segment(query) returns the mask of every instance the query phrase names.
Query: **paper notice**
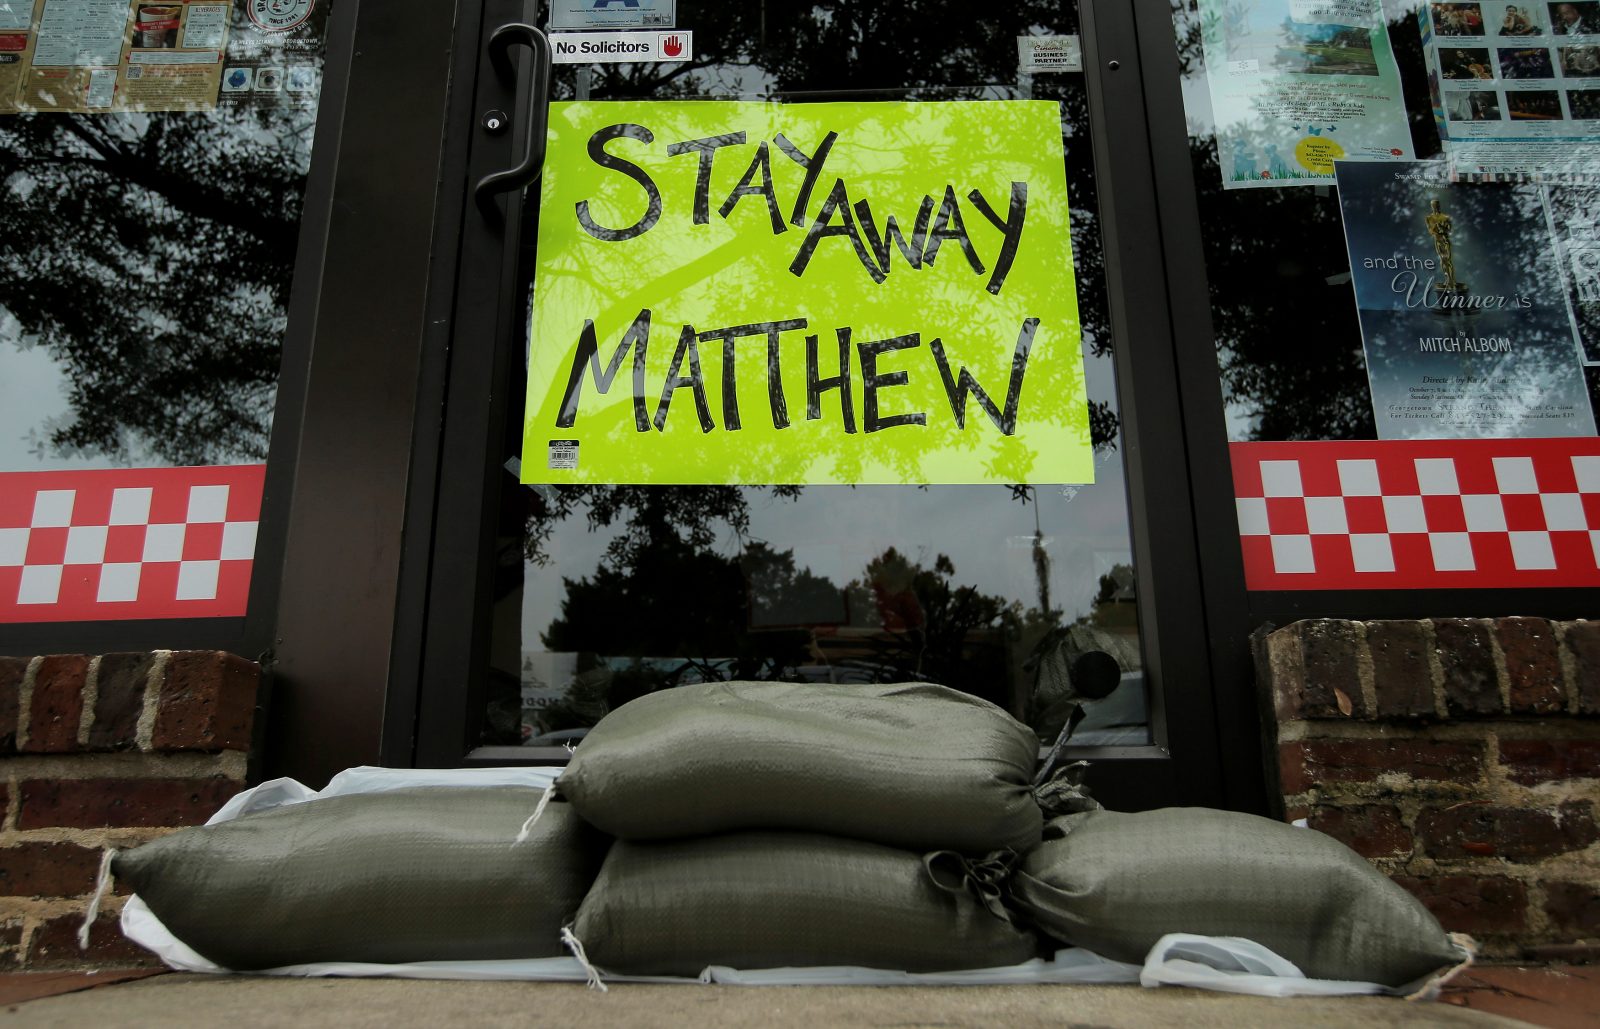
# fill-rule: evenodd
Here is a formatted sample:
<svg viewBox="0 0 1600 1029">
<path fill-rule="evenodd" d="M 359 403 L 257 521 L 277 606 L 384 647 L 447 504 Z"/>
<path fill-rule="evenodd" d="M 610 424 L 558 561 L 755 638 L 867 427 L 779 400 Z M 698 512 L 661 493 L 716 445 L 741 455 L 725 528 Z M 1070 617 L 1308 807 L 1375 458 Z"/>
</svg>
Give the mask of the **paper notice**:
<svg viewBox="0 0 1600 1029">
<path fill-rule="evenodd" d="M 223 61 L 234 11 L 233 3 L 202 3 L 191 0 L 36 0 L 24 21 L 18 0 L 0 0 L 0 114 L 21 111 L 91 112 L 201 110 L 214 108 L 222 85 Z"/>
<path fill-rule="evenodd" d="M 190 5 L 184 24 L 181 44 L 184 48 L 203 49 L 220 49 L 226 44 L 230 6 L 224 4 Z"/>
<path fill-rule="evenodd" d="M 116 67 L 121 57 L 128 11 L 126 0 L 45 0 L 38 22 L 38 37 L 32 62 L 35 67 Z"/>
<path fill-rule="evenodd" d="M 322 62 L 330 6 L 329 0 L 282 0 L 283 14 L 278 17 L 261 17 L 262 0 L 252 0 L 234 6 L 222 74 L 219 104 L 224 109 L 239 107 L 315 110 L 320 93 Z"/>
<path fill-rule="evenodd" d="M 32 0 L 28 3 L 0 2 L 0 115 L 17 111 L 16 100 L 30 64 L 33 36 L 31 29 Z"/>
</svg>

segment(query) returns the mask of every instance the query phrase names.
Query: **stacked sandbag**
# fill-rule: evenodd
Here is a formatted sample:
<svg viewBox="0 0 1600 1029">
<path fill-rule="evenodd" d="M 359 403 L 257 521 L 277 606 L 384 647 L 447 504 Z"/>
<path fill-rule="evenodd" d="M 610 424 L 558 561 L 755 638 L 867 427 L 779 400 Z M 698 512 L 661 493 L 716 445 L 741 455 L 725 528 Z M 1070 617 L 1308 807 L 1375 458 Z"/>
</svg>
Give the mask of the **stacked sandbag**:
<svg viewBox="0 0 1600 1029">
<path fill-rule="evenodd" d="M 1116 960 L 1140 963 L 1163 935 L 1177 933 L 1244 938 L 1267 947 L 1296 965 L 1308 978 L 1370 982 L 1398 988 L 1466 958 L 1422 904 L 1345 845 L 1321 833 L 1246 814 L 1198 808 L 1178 808 L 1131 814 L 1097 811 L 1056 818 L 1046 825 L 1043 842 L 1018 865 L 1010 882 L 1010 901 L 1047 935 Z"/>
<path fill-rule="evenodd" d="M 648 694 L 611 712 L 586 736 L 555 785 L 587 821 L 621 840 L 656 840 L 756 828 L 796 830 L 846 836 L 913 850 L 953 849 L 978 855 L 1006 847 L 1022 852 L 1038 844 L 1043 820 L 1030 790 L 1039 744 L 1033 732 L 993 704 L 947 687 L 924 683 L 861 685 L 771 682 L 710 682 Z"/>
<path fill-rule="evenodd" d="M 1018 964 L 1035 956 L 1036 940 L 995 905 L 987 906 L 951 852 L 952 875 L 945 879 L 929 869 L 924 855 L 861 840 L 811 833 L 751 831 L 655 842 L 616 841 L 571 930 L 599 969 L 638 974 L 694 976 L 711 964 L 747 969 L 817 966 L 853 966 L 921 972 Z"/>
<path fill-rule="evenodd" d="M 511 844 L 543 792 L 522 786 L 407 789 L 315 799 L 180 832 L 114 856 L 114 876 L 130 885 L 172 934 L 213 963 L 238 971 L 322 962 L 404 963 L 417 961 L 517 959 L 564 955 L 560 937 L 599 869 L 608 841 L 562 803 L 549 803 L 522 843 Z"/>
<path fill-rule="evenodd" d="M 1043 820 L 1029 788 L 1038 745 L 1031 731 L 991 704 L 947 688 L 928 684 L 856 685 L 724 681 L 681 687 L 635 700 L 609 715 L 585 738 L 555 786 L 585 820 L 618 837 L 572 928 L 589 961 L 606 971 L 636 974 L 694 974 L 710 964 L 746 968 L 848 964 L 920 972 L 1012 964 L 1034 957 L 1036 942 L 998 900 L 1009 857 L 1037 845 Z"/>
</svg>

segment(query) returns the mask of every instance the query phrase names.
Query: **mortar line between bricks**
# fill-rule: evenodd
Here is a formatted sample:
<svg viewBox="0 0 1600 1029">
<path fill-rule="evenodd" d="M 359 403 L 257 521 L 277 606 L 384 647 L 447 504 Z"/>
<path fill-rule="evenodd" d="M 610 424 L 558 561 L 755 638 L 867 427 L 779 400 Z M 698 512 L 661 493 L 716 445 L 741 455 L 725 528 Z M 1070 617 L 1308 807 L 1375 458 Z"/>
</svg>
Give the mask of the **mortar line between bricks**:
<svg viewBox="0 0 1600 1029">
<path fill-rule="evenodd" d="M 158 650 L 153 652 L 154 658 L 147 676 L 140 717 L 136 726 L 135 738 L 139 751 L 151 751 L 155 725 L 159 706 L 161 690 L 171 654 L 171 650 Z"/>
<path fill-rule="evenodd" d="M 1551 624 L 1557 643 L 1557 657 L 1561 668 L 1563 684 L 1567 706 L 1566 714 L 1577 717 L 1580 713 L 1580 693 L 1577 677 L 1576 662 L 1567 645 L 1566 640 L 1569 622 L 1552 619 Z"/>
<path fill-rule="evenodd" d="M 87 748 L 97 706 L 102 656 L 97 655 L 92 658 L 89 664 L 81 692 L 80 718 L 77 733 L 77 743 L 80 748 Z"/>
<path fill-rule="evenodd" d="M 1495 673 L 1502 711 L 1512 712 L 1510 677 L 1505 654 L 1499 639 L 1498 622 L 1493 619 L 1479 619 L 1480 624 L 1485 626 L 1490 647 L 1492 667 Z"/>
<path fill-rule="evenodd" d="M 44 660 L 44 655 L 36 655 L 30 659 L 19 688 L 17 723 L 15 746 L 17 752 L 22 752 L 29 741 L 31 716 L 32 696 L 38 672 Z"/>
<path fill-rule="evenodd" d="M 97 779 L 158 780 L 221 776 L 243 783 L 246 758 L 245 752 L 229 750 L 217 752 L 194 751 L 143 753 L 128 751 L 71 755 L 42 755 L 9 759 L 5 764 L 14 781 L 45 780 L 71 781 Z M 14 794 L 11 806 L 13 813 L 19 805 Z"/>
<path fill-rule="evenodd" d="M 8 762 L 7 775 L 8 803 L 3 825 L 4 832 L 15 832 L 20 815 L 20 778 L 17 773 L 14 765 Z"/>
<path fill-rule="evenodd" d="M 1279 743 L 1308 742 L 1319 740 L 1367 740 L 1391 742 L 1478 742 L 1492 729 L 1503 740 L 1546 740 L 1559 743 L 1593 741 L 1600 726 L 1592 719 L 1574 720 L 1562 713 L 1542 715 L 1450 718 L 1440 723 L 1424 723 L 1401 719 L 1385 721 L 1359 722 L 1327 719 L 1305 720 L 1280 723 Z"/>
<path fill-rule="evenodd" d="M 33 829 L 19 829 L 6 833 L 0 841 L 0 851 L 28 844 L 51 843 L 70 844 L 99 852 L 108 849 L 131 849 L 188 827 L 110 827 L 78 828 L 57 826 Z"/>
<path fill-rule="evenodd" d="M 1425 659 L 1428 665 L 1430 680 L 1430 692 L 1433 700 L 1435 716 L 1443 721 L 1451 716 L 1445 696 L 1443 663 L 1440 655 L 1434 619 L 1424 619 L 1422 623 L 1425 643 Z"/>
<path fill-rule="evenodd" d="M 1363 708 L 1369 718 L 1377 718 L 1378 712 L 1376 679 L 1367 622 L 1357 621 L 1352 623 L 1355 628 L 1355 658 L 1357 682 L 1360 691 Z"/>
</svg>

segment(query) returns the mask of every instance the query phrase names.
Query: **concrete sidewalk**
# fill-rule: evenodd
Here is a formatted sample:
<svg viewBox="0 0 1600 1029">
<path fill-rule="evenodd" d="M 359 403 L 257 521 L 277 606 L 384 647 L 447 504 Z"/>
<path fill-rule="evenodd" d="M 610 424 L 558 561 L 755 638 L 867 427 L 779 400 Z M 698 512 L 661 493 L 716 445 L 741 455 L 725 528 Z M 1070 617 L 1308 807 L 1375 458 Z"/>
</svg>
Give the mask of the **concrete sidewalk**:
<svg viewBox="0 0 1600 1029">
<path fill-rule="evenodd" d="M 1132 986 L 865 987 L 764 987 L 616 984 L 605 995 L 576 984 L 429 981 L 382 979 L 294 979 L 170 974 L 17 1004 L 5 1008 L 5 1022 L 19 1026 L 227 1026 L 231 1029 L 290 1025 L 380 1027 L 456 1024 L 522 1026 L 556 1023 L 573 1029 L 678 1026 L 712 1029 L 839 1026 L 913 1027 L 1128 1027 L 1132 1029 L 1248 1029 L 1254 1027 L 1514 1026 L 1528 1024 L 1443 1003 L 1414 1003 L 1392 998 L 1362 998 L 1269 1000 L 1177 988 L 1147 989 Z"/>
</svg>

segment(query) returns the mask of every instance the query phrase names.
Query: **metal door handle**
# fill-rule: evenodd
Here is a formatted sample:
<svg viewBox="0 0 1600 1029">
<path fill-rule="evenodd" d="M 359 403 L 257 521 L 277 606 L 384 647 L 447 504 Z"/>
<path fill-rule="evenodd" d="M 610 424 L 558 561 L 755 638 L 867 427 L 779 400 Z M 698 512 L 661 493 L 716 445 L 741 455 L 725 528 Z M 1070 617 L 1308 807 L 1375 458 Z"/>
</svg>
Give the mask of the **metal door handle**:
<svg viewBox="0 0 1600 1029">
<path fill-rule="evenodd" d="M 529 126 L 524 155 L 518 165 L 483 177 L 474 188 L 475 200 L 486 218 L 499 219 L 501 214 L 495 199 L 497 194 L 524 188 L 537 180 L 541 174 L 546 145 L 550 78 L 553 61 L 551 46 L 545 34 L 533 25 L 522 23 L 509 23 L 496 29 L 488 41 L 487 52 L 495 73 L 504 83 L 515 84 L 516 72 L 508 50 L 514 45 L 528 46 L 533 53 L 532 84 L 529 100 Z"/>
</svg>

